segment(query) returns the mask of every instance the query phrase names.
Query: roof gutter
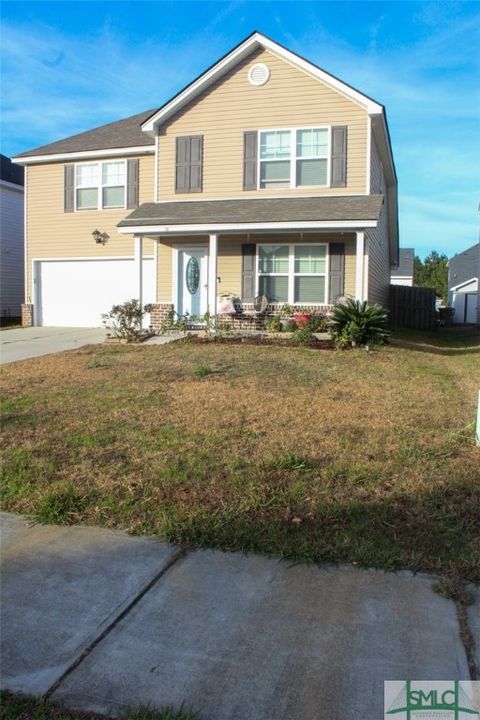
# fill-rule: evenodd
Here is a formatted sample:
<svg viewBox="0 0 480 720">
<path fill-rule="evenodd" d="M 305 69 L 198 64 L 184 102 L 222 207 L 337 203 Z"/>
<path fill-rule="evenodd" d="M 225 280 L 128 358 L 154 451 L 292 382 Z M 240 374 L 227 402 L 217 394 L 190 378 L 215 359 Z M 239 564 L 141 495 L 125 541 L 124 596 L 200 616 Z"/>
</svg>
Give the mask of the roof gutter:
<svg viewBox="0 0 480 720">
<path fill-rule="evenodd" d="M 155 144 L 150 145 L 93 150 L 40 155 L 22 156 L 12 158 L 12 161 L 20 165 L 29 165 L 54 162 L 71 161 L 95 158 L 135 156 L 155 153 Z"/>
<path fill-rule="evenodd" d="M 349 231 L 377 226 L 377 220 L 365 219 L 367 220 L 337 221 L 300 221 L 245 223 L 209 223 L 174 225 L 147 224 L 143 225 L 117 225 L 118 233 L 125 234 L 148 235 L 167 235 L 191 233 L 200 233 L 205 234 L 223 232 L 276 231 L 309 230 L 321 230 L 326 231 L 333 230 L 345 230 Z"/>
</svg>

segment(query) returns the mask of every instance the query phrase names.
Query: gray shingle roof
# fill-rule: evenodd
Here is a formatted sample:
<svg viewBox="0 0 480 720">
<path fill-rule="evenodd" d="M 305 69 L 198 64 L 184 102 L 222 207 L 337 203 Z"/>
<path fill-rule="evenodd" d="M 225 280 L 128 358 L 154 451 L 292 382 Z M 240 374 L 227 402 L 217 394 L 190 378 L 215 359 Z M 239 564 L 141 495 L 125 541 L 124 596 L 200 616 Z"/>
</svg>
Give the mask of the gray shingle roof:
<svg viewBox="0 0 480 720">
<path fill-rule="evenodd" d="M 480 278 L 480 241 L 473 246 L 454 256 L 448 261 L 449 277 L 448 284 L 449 288 L 455 287 L 473 278 Z"/>
<path fill-rule="evenodd" d="M 413 276 L 414 272 L 414 248 L 399 248 L 399 260 L 398 267 L 391 272 L 391 277 L 408 277 Z"/>
<path fill-rule="evenodd" d="M 154 139 L 141 130 L 141 125 L 155 110 L 149 110 L 69 137 L 22 153 L 15 157 L 19 158 L 40 155 L 47 155 L 61 153 L 79 152 L 93 150 L 154 145 Z"/>
<path fill-rule="evenodd" d="M 383 195 L 365 196 L 286 198 L 277 199 L 267 198 L 252 198 L 236 200 L 196 201 L 180 201 L 156 203 L 144 203 L 119 223 L 119 227 L 156 225 L 167 226 L 190 224 L 247 223 L 311 221 L 359 221 L 378 220 L 383 201 Z"/>
<path fill-rule="evenodd" d="M 0 179 L 4 181 L 19 185 L 24 187 L 24 169 L 23 167 L 12 162 L 7 156 L 0 154 Z"/>
</svg>

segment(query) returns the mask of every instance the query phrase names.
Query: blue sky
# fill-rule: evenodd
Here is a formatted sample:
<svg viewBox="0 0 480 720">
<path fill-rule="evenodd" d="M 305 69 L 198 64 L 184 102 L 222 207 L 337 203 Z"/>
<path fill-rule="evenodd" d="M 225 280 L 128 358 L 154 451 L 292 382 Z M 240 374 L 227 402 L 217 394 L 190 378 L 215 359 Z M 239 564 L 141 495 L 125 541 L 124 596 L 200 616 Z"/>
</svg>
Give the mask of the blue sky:
<svg viewBox="0 0 480 720">
<path fill-rule="evenodd" d="M 113 0 L 106 2 L 27 2 L 2 0 L 2 59 L 1 152 L 10 155 L 160 105 L 256 28 L 386 105 L 399 181 L 401 246 L 413 246 L 422 258 L 433 248 L 450 256 L 478 241 L 480 154 L 480 2 L 284 2 L 277 0 L 226 2 L 120 2 Z"/>
</svg>

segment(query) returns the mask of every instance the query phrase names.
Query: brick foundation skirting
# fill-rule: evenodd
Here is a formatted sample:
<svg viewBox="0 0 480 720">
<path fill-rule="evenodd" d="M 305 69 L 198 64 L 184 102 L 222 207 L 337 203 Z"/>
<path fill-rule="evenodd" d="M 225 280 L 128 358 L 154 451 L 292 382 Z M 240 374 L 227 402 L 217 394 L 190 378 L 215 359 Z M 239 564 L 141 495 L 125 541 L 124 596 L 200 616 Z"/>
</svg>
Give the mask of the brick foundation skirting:
<svg viewBox="0 0 480 720">
<path fill-rule="evenodd" d="M 270 305 L 266 315 L 259 315 L 254 312 L 253 304 L 244 303 L 242 306 L 242 311 L 235 315 L 225 314 L 219 314 L 218 318 L 228 324 L 234 330 L 263 330 L 265 325 L 265 316 L 271 315 L 280 314 L 282 305 Z M 163 321 L 167 318 L 174 308 L 173 303 L 154 303 L 150 313 L 150 325 L 154 331 L 160 330 Z M 302 306 L 302 308 L 314 314 L 323 314 L 331 310 L 331 306 Z"/>
<path fill-rule="evenodd" d="M 219 318 L 224 318 L 226 323 L 230 324 L 233 330 L 263 330 L 265 326 L 265 321 L 266 317 L 274 315 L 282 315 L 281 311 L 282 305 L 270 305 L 266 314 L 255 314 L 253 304 L 242 303 L 242 311 L 235 315 L 219 315 Z M 332 308 L 329 306 L 302 306 L 302 309 L 313 314 L 324 314 Z"/>
<path fill-rule="evenodd" d="M 23 327 L 29 327 L 33 326 L 34 322 L 34 304 L 21 304 L 21 321 Z"/>
<path fill-rule="evenodd" d="M 155 330 L 159 330 L 161 327 L 163 321 L 167 318 L 174 308 L 174 305 L 171 303 L 156 303 L 151 305 L 150 320 L 150 326 Z"/>
</svg>

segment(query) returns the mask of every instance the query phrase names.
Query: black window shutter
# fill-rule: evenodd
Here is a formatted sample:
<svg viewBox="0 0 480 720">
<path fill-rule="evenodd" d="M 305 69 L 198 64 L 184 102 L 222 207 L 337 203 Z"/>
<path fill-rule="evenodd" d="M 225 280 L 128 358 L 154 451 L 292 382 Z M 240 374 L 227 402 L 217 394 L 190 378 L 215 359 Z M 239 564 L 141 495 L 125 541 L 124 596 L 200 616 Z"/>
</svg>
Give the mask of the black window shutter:
<svg viewBox="0 0 480 720">
<path fill-rule="evenodd" d="M 203 136 L 187 136 L 176 138 L 176 171 L 175 190 L 177 193 L 202 192 L 203 166 Z"/>
<path fill-rule="evenodd" d="M 203 136 L 192 136 L 190 139 L 190 157 L 189 180 L 189 192 L 202 192 L 202 179 L 203 171 L 202 173 L 203 155 Z"/>
<path fill-rule="evenodd" d="M 75 168 L 73 164 L 69 164 L 64 166 L 64 212 L 73 212 L 75 205 L 74 197 L 75 191 L 75 187 L 74 178 Z"/>
<path fill-rule="evenodd" d="M 256 248 L 255 244 L 242 244 L 242 301 L 245 302 L 250 303 L 254 301 L 255 293 L 255 264 Z"/>
<path fill-rule="evenodd" d="M 345 187 L 347 183 L 347 126 L 334 126 L 332 129 L 332 144 L 331 167 L 331 187 Z"/>
<path fill-rule="evenodd" d="M 246 131 L 244 134 L 244 162 L 243 185 L 243 190 L 253 190 L 257 189 L 257 159 L 258 135 L 257 131 Z"/>
<path fill-rule="evenodd" d="M 344 276 L 345 256 L 344 243 L 330 243 L 329 248 L 329 303 L 335 303 L 339 297 L 344 296 Z"/>
<path fill-rule="evenodd" d="M 127 208 L 134 208 L 138 206 L 138 187 L 139 165 L 138 159 L 129 159 L 127 162 Z"/>
<path fill-rule="evenodd" d="M 176 137 L 176 169 L 175 192 L 187 192 L 189 183 L 189 171 L 190 149 L 190 137 Z"/>
</svg>

